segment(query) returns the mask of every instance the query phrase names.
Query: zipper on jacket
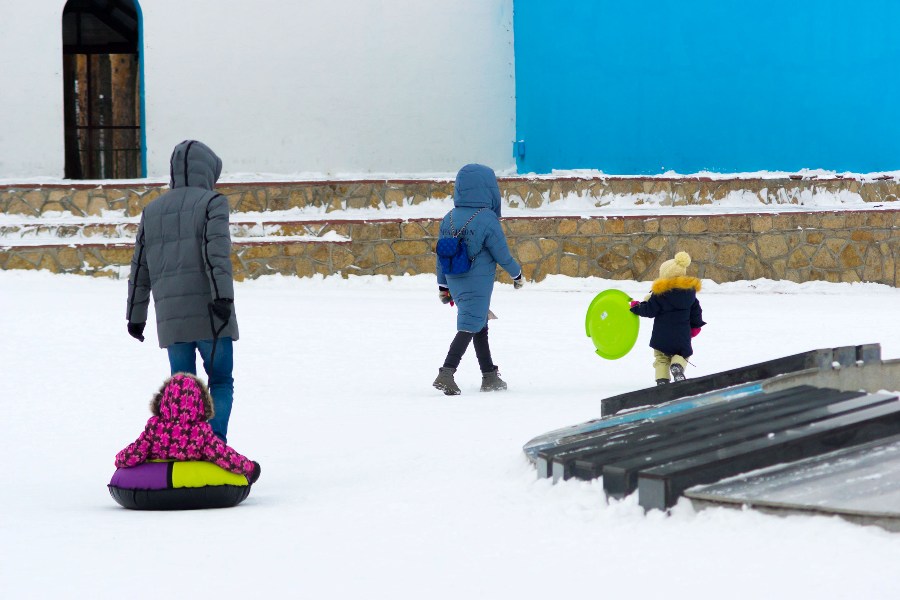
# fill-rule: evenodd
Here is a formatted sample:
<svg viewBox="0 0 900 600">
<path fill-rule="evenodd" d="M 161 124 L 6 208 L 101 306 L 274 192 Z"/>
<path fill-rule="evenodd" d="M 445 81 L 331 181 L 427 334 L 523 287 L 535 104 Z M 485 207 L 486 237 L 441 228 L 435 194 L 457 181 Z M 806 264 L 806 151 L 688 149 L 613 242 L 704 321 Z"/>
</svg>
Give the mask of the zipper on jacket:
<svg viewBox="0 0 900 600">
<path fill-rule="evenodd" d="M 144 233 L 142 229 L 141 234 L 140 243 L 141 245 L 139 255 L 138 253 L 137 267 L 134 274 L 134 281 L 132 285 L 131 297 L 129 301 L 128 321 L 130 322 L 134 306 L 134 296 L 136 289 L 137 281 L 141 266 L 141 261 L 144 249 Z"/>
<path fill-rule="evenodd" d="M 210 203 L 217 198 L 222 196 L 222 194 L 215 194 L 207 203 L 205 213 L 205 218 L 203 230 L 204 248 L 204 255 L 208 269 L 210 270 L 211 277 L 215 293 L 215 299 L 219 299 L 219 292 L 215 276 L 214 277 L 213 267 L 208 255 L 208 239 L 207 235 L 209 216 Z"/>
</svg>

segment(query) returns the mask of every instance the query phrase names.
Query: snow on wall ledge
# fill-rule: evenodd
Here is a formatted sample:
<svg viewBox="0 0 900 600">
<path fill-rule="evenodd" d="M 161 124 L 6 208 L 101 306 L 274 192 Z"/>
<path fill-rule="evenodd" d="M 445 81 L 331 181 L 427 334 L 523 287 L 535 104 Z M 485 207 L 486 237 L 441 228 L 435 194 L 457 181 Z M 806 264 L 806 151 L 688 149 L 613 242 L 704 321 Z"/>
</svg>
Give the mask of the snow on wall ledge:
<svg viewBox="0 0 900 600">
<path fill-rule="evenodd" d="M 503 224 L 512 250 L 530 280 L 541 280 L 550 275 L 629 280 L 653 280 L 661 262 L 683 249 L 693 255 L 692 274 L 717 282 L 764 279 L 799 281 L 876 282 L 900 288 L 900 206 L 896 179 L 791 179 L 735 180 L 638 178 L 505 178 L 500 182 L 505 201 Z M 300 276 L 398 275 L 434 273 L 434 248 L 439 220 L 452 204 L 452 182 L 445 180 L 365 181 L 224 184 L 220 189 L 232 203 L 233 262 L 236 279 L 247 279 L 269 274 Z M 161 184 L 144 184 L 132 186 L 89 186 L 1 187 L 0 197 L 0 269 L 47 269 L 54 272 L 121 277 L 127 275 L 136 221 L 142 207 L 165 189 Z"/>
<path fill-rule="evenodd" d="M 717 178 L 713 177 L 500 177 L 500 188 L 507 210 L 505 216 L 613 214 L 617 211 L 662 212 L 672 210 L 682 214 L 692 209 L 728 212 L 782 208 L 792 210 L 890 206 L 900 198 L 900 177 L 892 175 L 869 177 L 779 175 L 772 177 Z M 287 218 L 360 218 L 352 211 L 368 211 L 367 217 L 384 218 L 393 210 L 401 210 L 406 217 L 433 217 L 445 213 L 453 191 L 452 179 L 427 179 L 335 180 L 280 182 L 222 182 L 217 189 L 228 197 L 233 211 L 239 213 L 287 211 Z M 105 181 L 89 183 L 16 184 L 0 185 L 0 216 L 47 217 L 66 215 L 73 217 L 136 217 L 147 204 L 168 188 L 162 183 Z"/>
</svg>

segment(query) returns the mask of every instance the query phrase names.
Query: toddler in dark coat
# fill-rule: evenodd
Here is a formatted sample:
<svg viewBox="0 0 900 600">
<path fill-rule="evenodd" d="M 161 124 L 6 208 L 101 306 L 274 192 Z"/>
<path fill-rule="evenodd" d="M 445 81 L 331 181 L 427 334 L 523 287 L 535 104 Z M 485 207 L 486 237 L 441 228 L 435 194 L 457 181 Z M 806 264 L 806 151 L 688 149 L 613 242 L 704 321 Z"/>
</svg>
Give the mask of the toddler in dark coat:
<svg viewBox="0 0 900 600">
<path fill-rule="evenodd" d="M 642 302 L 632 301 L 630 311 L 640 316 L 655 319 L 649 345 L 654 351 L 654 367 L 657 386 L 668 383 L 670 371 L 675 381 L 684 381 L 687 360 L 693 353 L 691 341 L 705 324 L 700 304 L 696 297 L 701 288 L 700 279 L 685 275 L 691 259 L 687 252 L 678 252 L 675 257 L 662 263 L 659 278 L 653 282 L 651 295 Z"/>
</svg>

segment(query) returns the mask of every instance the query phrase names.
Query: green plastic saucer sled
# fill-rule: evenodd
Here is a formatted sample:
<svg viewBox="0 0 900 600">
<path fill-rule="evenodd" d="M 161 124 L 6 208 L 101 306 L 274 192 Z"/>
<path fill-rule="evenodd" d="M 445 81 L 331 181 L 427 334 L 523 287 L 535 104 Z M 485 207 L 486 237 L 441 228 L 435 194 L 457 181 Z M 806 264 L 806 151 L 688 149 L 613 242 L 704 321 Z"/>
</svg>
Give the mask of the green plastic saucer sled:
<svg viewBox="0 0 900 600">
<path fill-rule="evenodd" d="M 630 311 L 631 298 L 621 290 L 609 289 L 599 293 L 592 301 L 587 311 L 585 324 L 587 336 L 591 338 L 596 349 L 596 354 L 605 359 L 614 360 L 626 355 L 633 347 L 637 339 L 640 325 L 640 318 Z"/>
</svg>

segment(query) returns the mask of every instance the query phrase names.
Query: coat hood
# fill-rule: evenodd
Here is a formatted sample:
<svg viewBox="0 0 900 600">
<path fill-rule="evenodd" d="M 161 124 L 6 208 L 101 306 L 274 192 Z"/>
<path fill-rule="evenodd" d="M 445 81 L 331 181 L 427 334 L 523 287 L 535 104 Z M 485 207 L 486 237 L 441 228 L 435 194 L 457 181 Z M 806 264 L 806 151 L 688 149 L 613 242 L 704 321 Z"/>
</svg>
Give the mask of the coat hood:
<svg viewBox="0 0 900 600">
<path fill-rule="evenodd" d="M 166 381 L 151 402 L 151 410 L 154 415 L 164 420 L 182 423 L 192 423 L 205 421 L 213 417 L 214 413 L 212 399 L 206 386 L 195 376 L 185 373 L 178 373 Z"/>
<path fill-rule="evenodd" d="M 170 161 L 170 187 L 174 189 L 180 187 L 197 187 L 212 190 L 222 172 L 222 161 L 210 148 L 201 142 L 193 140 L 186 140 L 177 145 L 173 151 Z"/>
<path fill-rule="evenodd" d="M 496 176 L 493 170 L 486 166 L 478 164 L 468 164 L 461 168 L 456 177 L 454 188 L 454 207 L 489 208 L 500 218 L 501 214 L 501 196 Z"/>
<path fill-rule="evenodd" d="M 701 288 L 701 282 L 698 278 L 687 276 L 678 276 L 680 277 L 664 278 L 654 280 L 651 290 L 654 295 L 665 298 L 665 301 L 677 308 L 684 309 L 690 307 Z"/>
</svg>

